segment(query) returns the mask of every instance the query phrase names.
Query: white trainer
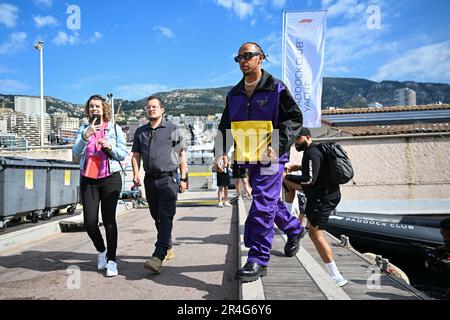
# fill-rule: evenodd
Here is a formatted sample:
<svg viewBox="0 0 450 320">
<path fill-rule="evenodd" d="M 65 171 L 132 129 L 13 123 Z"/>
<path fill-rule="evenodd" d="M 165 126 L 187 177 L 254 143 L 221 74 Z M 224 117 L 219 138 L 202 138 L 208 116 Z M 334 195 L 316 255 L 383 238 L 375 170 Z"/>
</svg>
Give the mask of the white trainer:
<svg viewBox="0 0 450 320">
<path fill-rule="evenodd" d="M 225 205 L 221 202 L 219 202 L 218 205 L 219 208 L 223 208 L 224 206 Z"/>
<path fill-rule="evenodd" d="M 232 207 L 231 203 L 227 201 L 225 201 L 223 205 L 226 207 Z"/>
<path fill-rule="evenodd" d="M 117 276 L 118 274 L 118 272 L 117 263 L 113 261 L 108 261 L 106 268 L 107 268 L 106 276 L 109 277 Z"/>
<path fill-rule="evenodd" d="M 107 250 L 106 250 L 103 252 L 98 253 L 98 270 L 102 270 L 106 269 L 107 264 L 106 253 L 107 255 Z"/>
<path fill-rule="evenodd" d="M 340 287 L 345 286 L 348 282 L 345 278 L 341 277 L 339 278 L 335 278 L 334 280 L 337 286 Z"/>
</svg>

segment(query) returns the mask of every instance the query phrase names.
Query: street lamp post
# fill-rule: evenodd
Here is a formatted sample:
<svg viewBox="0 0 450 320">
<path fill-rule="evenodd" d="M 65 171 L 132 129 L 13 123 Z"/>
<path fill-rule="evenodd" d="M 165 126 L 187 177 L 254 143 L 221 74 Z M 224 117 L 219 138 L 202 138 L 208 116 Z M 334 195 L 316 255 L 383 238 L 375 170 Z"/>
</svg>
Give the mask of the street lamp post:
<svg viewBox="0 0 450 320">
<path fill-rule="evenodd" d="M 111 106 L 112 112 L 112 121 L 113 125 L 115 123 L 114 108 L 114 98 L 113 93 L 108 93 L 110 94 L 107 94 L 108 99 L 109 98 Z"/>
<path fill-rule="evenodd" d="M 42 41 L 37 41 L 34 45 L 34 46 L 40 53 L 40 105 L 41 123 L 40 128 L 41 126 L 41 131 L 40 144 L 42 148 L 44 145 L 44 92 L 43 71 L 43 52 L 44 42 Z"/>
</svg>

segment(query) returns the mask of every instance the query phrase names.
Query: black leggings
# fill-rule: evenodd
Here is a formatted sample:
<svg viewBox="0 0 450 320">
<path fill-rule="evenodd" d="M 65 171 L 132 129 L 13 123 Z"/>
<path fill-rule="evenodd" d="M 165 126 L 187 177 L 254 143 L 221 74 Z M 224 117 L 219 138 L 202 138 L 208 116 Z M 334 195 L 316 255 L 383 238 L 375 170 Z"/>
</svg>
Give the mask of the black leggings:
<svg viewBox="0 0 450 320">
<path fill-rule="evenodd" d="M 81 200 L 83 205 L 84 223 L 88 234 L 98 252 L 104 252 L 106 248 L 98 225 L 98 212 L 100 201 L 103 223 L 105 228 L 107 244 L 107 260 L 116 261 L 117 240 L 118 236 L 117 226 L 115 217 L 117 204 L 122 187 L 121 173 L 117 172 L 103 179 L 93 179 L 81 176 L 80 184 Z"/>
</svg>

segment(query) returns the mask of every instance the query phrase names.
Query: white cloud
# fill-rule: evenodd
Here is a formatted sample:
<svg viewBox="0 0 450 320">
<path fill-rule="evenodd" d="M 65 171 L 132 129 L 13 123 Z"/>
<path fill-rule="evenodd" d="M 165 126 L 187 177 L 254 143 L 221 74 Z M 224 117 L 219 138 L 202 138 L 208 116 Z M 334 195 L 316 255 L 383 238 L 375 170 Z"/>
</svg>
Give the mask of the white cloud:
<svg viewBox="0 0 450 320">
<path fill-rule="evenodd" d="M 250 23 L 253 27 L 256 23 L 256 17 L 261 16 L 271 21 L 272 19 L 272 15 L 273 7 L 278 8 L 283 8 L 286 4 L 286 0 L 214 0 L 214 3 L 219 6 L 223 7 L 237 15 L 241 20 L 245 20 L 247 18 L 251 18 Z"/>
<path fill-rule="evenodd" d="M 0 65 L 0 73 L 10 73 L 15 71 L 11 69 L 10 68 L 6 67 Z"/>
<path fill-rule="evenodd" d="M 33 19 L 35 23 L 38 28 L 46 26 L 58 26 L 59 24 L 57 20 L 52 16 L 35 16 L 37 17 L 33 17 Z"/>
<path fill-rule="evenodd" d="M 9 79 L 0 79 L 0 92 L 7 94 L 21 93 L 26 90 L 30 88 L 30 86 L 24 83 Z"/>
<path fill-rule="evenodd" d="M 252 16 L 253 12 L 254 6 L 258 6 L 262 4 L 263 3 L 259 1 L 255 1 L 251 4 L 246 2 L 242 0 L 215 0 L 216 4 L 225 8 L 229 10 L 233 10 L 236 15 L 238 15 L 241 20 L 243 20 L 248 16 Z"/>
<path fill-rule="evenodd" d="M 0 24 L 3 24 L 8 27 L 14 27 L 16 24 L 18 17 L 18 7 L 9 4 L 3 3 L 4 4 L 0 4 Z"/>
<path fill-rule="evenodd" d="M 71 44 L 69 45 L 74 45 L 79 42 L 78 33 L 76 32 L 70 35 L 62 31 L 59 31 L 57 35 L 53 40 L 52 42 L 57 46 Z"/>
<path fill-rule="evenodd" d="M 363 20 L 359 20 L 346 25 L 329 28 L 326 32 L 326 43 L 325 47 L 326 51 L 326 64 L 334 67 L 339 66 L 343 63 L 354 61 L 355 59 L 363 57 L 368 53 L 375 53 L 377 50 L 377 46 L 375 46 L 377 35 L 378 37 L 379 32 L 374 33 L 367 29 Z M 368 49 L 373 51 L 366 52 Z"/>
<path fill-rule="evenodd" d="M 328 18 L 339 17 L 341 24 L 335 24 L 326 30 L 325 59 L 324 73 L 331 76 L 353 71 L 353 66 L 360 64 L 362 59 L 381 52 L 387 54 L 391 54 L 395 52 L 400 48 L 400 44 L 405 44 L 406 40 L 387 42 L 382 39 L 389 33 L 389 25 L 383 24 L 381 29 L 368 29 L 367 24 L 368 17 L 366 10 L 368 5 L 358 0 L 322 0 L 322 6 L 329 9 L 328 14 Z M 379 4 L 382 4 L 384 0 L 379 0 Z M 383 14 L 388 15 L 387 10 Z"/>
<path fill-rule="evenodd" d="M 387 56 L 396 56 L 405 52 L 405 48 L 417 47 L 419 42 L 421 45 L 430 44 L 431 37 L 427 35 L 414 33 L 415 35 L 407 37 L 403 37 L 393 40 L 389 40 L 391 31 L 391 26 L 383 21 L 391 21 L 393 16 L 399 9 L 396 3 L 390 5 L 384 0 L 377 0 L 378 4 L 383 8 L 381 20 L 381 29 L 368 29 L 367 24 L 367 20 L 371 14 L 366 13 L 366 8 L 371 2 L 355 0 L 333 0 L 321 2 L 325 9 L 325 2 L 335 7 L 334 12 L 340 18 L 349 18 L 338 20 L 342 23 L 332 23 L 333 27 L 329 27 L 326 31 L 325 60 L 324 73 L 328 76 L 342 76 L 360 71 L 362 65 L 375 62 L 376 64 L 376 55 Z M 364 8 L 352 10 L 352 6 L 358 8 L 364 3 Z M 359 14 L 353 17 L 351 16 L 358 10 Z M 347 6 L 348 11 L 343 9 Z"/>
<path fill-rule="evenodd" d="M 101 38 L 102 40 L 103 34 L 97 31 L 95 31 L 94 34 L 89 41 L 91 43 L 95 43 L 99 41 Z"/>
<path fill-rule="evenodd" d="M 8 40 L 0 45 L 0 55 L 3 54 L 11 54 L 25 47 L 26 43 L 27 35 L 25 32 L 15 32 L 10 35 L 10 36 Z"/>
<path fill-rule="evenodd" d="M 281 8 L 285 6 L 286 2 L 286 0 L 271 0 L 273 6 Z"/>
<path fill-rule="evenodd" d="M 115 96 L 122 99 L 135 100 L 144 98 L 148 96 L 157 92 L 166 91 L 171 90 L 164 85 L 158 84 L 132 84 L 130 85 L 124 85 L 120 86 L 115 89 Z"/>
<path fill-rule="evenodd" d="M 235 0 L 216 0 L 216 3 L 219 5 L 224 7 L 228 9 L 232 9 L 234 1 Z"/>
<path fill-rule="evenodd" d="M 234 0 L 233 8 L 235 12 L 240 18 L 242 20 L 244 20 L 247 16 L 251 16 L 253 13 L 253 9 L 252 5 L 245 2 L 244 1 L 236 0 L 235 2 Z"/>
<path fill-rule="evenodd" d="M 259 42 L 262 48 L 268 57 L 268 61 L 263 61 L 266 66 L 262 65 L 267 69 L 273 67 L 281 67 L 281 45 L 282 47 L 281 40 L 281 32 L 272 32 L 272 33 L 261 39 Z"/>
<path fill-rule="evenodd" d="M 93 44 L 98 42 L 103 38 L 103 34 L 99 31 L 95 31 L 93 35 L 89 38 L 81 39 L 79 33 L 75 31 L 69 34 L 63 31 L 59 31 L 56 36 L 52 41 L 55 45 L 60 46 L 68 45 L 87 44 Z"/>
<path fill-rule="evenodd" d="M 164 36 L 168 38 L 174 38 L 175 35 L 174 34 L 169 28 L 161 26 L 156 26 L 152 28 L 154 29 L 152 30 L 158 31 L 160 32 L 162 36 Z"/>
<path fill-rule="evenodd" d="M 43 5 L 50 8 L 53 4 L 53 0 L 32 0 L 38 5 Z"/>
<path fill-rule="evenodd" d="M 339 16 L 343 16 L 347 18 L 352 18 L 365 12 L 367 8 L 367 5 L 362 3 L 358 0 L 339 0 L 335 3 L 330 6 L 330 4 L 333 2 L 329 0 L 322 0 L 322 6 L 328 9 L 327 18 L 333 18 Z"/>
<path fill-rule="evenodd" d="M 401 53 L 401 55 L 379 68 L 377 72 L 372 78 L 374 81 L 390 80 L 401 80 L 405 79 L 426 82 L 442 82 L 446 83 L 450 82 L 450 41 L 446 41 L 444 42 L 428 45 L 417 48 Z"/>
</svg>

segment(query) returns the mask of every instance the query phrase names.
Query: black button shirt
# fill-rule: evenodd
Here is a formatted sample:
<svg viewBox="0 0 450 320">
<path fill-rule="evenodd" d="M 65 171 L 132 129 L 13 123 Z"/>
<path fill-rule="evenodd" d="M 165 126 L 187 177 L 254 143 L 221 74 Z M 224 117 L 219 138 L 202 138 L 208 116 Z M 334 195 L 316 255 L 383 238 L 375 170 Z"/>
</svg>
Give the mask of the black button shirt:
<svg viewBox="0 0 450 320">
<path fill-rule="evenodd" d="M 147 124 L 138 128 L 135 134 L 132 149 L 132 153 L 139 153 L 143 161 L 144 169 L 146 173 L 155 174 L 164 172 L 175 171 L 179 164 L 179 152 L 183 147 L 182 138 L 176 125 L 170 121 L 167 121 L 163 119 L 159 127 L 155 129 L 151 128 L 150 124 Z"/>
</svg>

